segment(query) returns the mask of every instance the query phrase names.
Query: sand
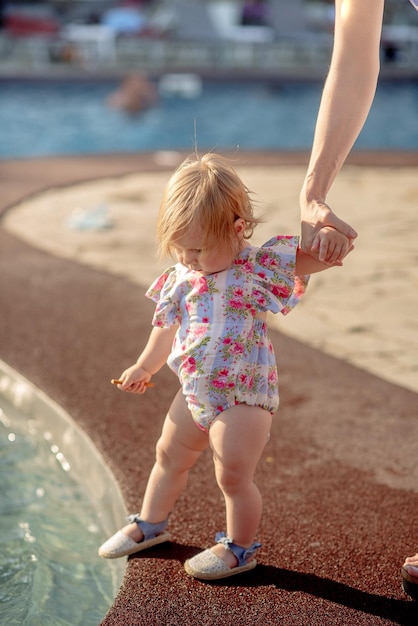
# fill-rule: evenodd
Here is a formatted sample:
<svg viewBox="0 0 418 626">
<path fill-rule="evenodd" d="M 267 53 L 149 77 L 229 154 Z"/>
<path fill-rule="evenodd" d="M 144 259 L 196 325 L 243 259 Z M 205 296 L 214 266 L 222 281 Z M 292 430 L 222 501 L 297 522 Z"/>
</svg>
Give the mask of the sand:
<svg viewBox="0 0 418 626">
<path fill-rule="evenodd" d="M 350 221 L 359 233 L 355 251 L 348 256 L 343 268 L 333 268 L 315 275 L 301 304 L 287 317 L 271 316 L 269 323 L 283 333 L 406 388 L 418 391 L 418 249 L 417 245 L 418 221 L 418 177 L 415 167 L 381 167 L 346 165 L 335 182 L 328 200 L 339 216 Z M 52 189 L 28 198 L 8 211 L 3 220 L 3 227 L 23 239 L 50 252 L 130 278 L 144 289 L 170 262 L 157 260 L 154 236 L 156 217 L 163 187 L 169 176 L 167 171 L 143 172 Z M 248 165 L 237 156 L 236 168 L 254 194 L 265 220 L 256 230 L 253 242 L 259 245 L 275 234 L 299 233 L 298 193 L 305 171 L 304 166 Z M 97 210 L 106 227 L 97 231 L 77 229 L 77 220 Z M 169 156 L 175 166 L 178 157 L 174 154 Z"/>
</svg>

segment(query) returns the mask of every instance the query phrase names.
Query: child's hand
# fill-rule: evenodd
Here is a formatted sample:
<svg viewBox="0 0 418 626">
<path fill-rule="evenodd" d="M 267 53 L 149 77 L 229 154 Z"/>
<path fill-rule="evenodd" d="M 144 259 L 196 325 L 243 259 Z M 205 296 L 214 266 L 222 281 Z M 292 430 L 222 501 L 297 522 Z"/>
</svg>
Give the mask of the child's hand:
<svg viewBox="0 0 418 626">
<path fill-rule="evenodd" d="M 313 241 L 311 252 L 318 253 L 318 260 L 331 266 L 341 266 L 346 255 L 354 249 L 353 240 L 334 228 L 329 226 L 325 226 L 318 231 Z"/>
<path fill-rule="evenodd" d="M 323 231 L 324 227 L 330 227 L 345 235 L 353 241 L 357 237 L 357 233 L 349 224 L 338 218 L 332 210 L 330 206 L 323 201 L 314 199 L 307 200 L 308 193 L 305 188 L 300 196 L 301 214 L 301 247 L 304 252 L 323 262 L 332 263 L 337 259 L 343 261 L 343 256 L 332 259 L 334 247 L 331 243 L 330 247 L 326 241 L 326 235 Z"/>
<path fill-rule="evenodd" d="M 149 382 L 151 378 L 151 374 L 146 370 L 136 363 L 123 372 L 117 382 L 118 388 L 122 390 L 134 393 L 139 393 L 141 394 L 145 392 L 147 387 L 153 384 Z"/>
</svg>

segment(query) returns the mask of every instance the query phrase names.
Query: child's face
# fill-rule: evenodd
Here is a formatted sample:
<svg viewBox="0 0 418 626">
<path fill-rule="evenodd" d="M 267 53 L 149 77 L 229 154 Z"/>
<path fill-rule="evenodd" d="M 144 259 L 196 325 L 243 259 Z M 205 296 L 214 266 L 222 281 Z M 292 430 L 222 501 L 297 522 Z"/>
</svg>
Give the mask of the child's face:
<svg viewBox="0 0 418 626">
<path fill-rule="evenodd" d="M 173 248 L 179 262 L 190 269 L 199 271 L 203 274 L 207 275 L 220 272 L 230 267 L 236 255 L 227 246 L 220 246 L 212 248 L 204 248 L 203 243 L 204 239 L 202 233 L 197 229 L 192 229 L 175 241 Z M 243 220 L 239 218 L 235 222 L 234 226 L 237 237 L 237 252 L 242 247 L 238 244 L 242 239 L 241 235 L 245 228 L 245 224 Z"/>
<path fill-rule="evenodd" d="M 232 263 L 234 256 L 231 251 L 220 248 L 209 249 L 203 247 L 203 237 L 196 231 L 191 231 L 176 241 L 173 246 L 178 262 L 179 262 L 190 269 L 198 271 L 206 275 L 222 271 L 228 268 Z"/>
</svg>

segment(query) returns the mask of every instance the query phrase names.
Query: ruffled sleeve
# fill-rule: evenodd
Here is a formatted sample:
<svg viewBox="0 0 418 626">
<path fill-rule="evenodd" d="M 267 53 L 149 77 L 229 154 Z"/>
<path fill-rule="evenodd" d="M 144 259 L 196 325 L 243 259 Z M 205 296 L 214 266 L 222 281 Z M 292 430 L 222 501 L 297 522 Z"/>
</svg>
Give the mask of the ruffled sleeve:
<svg viewBox="0 0 418 626">
<path fill-rule="evenodd" d="M 255 257 L 254 270 L 255 279 L 254 284 L 254 295 L 259 307 L 263 310 L 275 313 L 280 312 L 285 315 L 298 303 L 305 290 L 310 276 L 295 276 L 296 254 L 299 244 L 299 236 L 278 236 L 271 239 L 258 249 Z"/>
<path fill-rule="evenodd" d="M 181 311 L 180 306 L 181 296 L 179 292 L 179 287 L 177 279 L 177 269 L 175 265 L 169 268 L 154 281 L 147 291 L 145 295 L 156 303 L 156 307 L 152 322 L 152 326 L 165 327 L 180 324 L 181 320 Z"/>
</svg>

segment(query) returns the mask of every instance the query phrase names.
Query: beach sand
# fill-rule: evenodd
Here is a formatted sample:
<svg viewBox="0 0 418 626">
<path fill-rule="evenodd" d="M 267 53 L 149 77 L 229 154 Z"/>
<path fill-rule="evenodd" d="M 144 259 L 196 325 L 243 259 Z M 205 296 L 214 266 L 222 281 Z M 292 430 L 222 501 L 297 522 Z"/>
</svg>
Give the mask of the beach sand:
<svg viewBox="0 0 418 626">
<path fill-rule="evenodd" d="M 355 249 L 346 260 L 343 268 L 333 268 L 313 276 L 305 297 L 297 308 L 288 316 L 271 316 L 269 322 L 271 326 L 307 344 L 371 372 L 386 380 L 415 391 L 418 391 L 418 239 L 418 180 L 416 167 L 389 167 L 346 165 L 335 182 L 328 199 L 337 214 L 351 223 L 359 233 Z M 26 199 L 5 214 L 2 227 L 26 241 L 53 253 L 130 278 L 144 290 L 171 261 L 157 259 L 154 237 L 156 218 L 163 187 L 170 174 L 166 171 L 136 173 L 47 190 Z M 235 166 L 257 201 L 258 210 L 265 218 L 257 228 L 252 242 L 259 245 L 274 235 L 299 233 L 298 195 L 305 171 L 305 166 L 249 165 L 237 154 Z M 107 227 L 96 231 L 73 228 L 77 221 L 99 208 Z M 174 154 L 170 156 L 175 167 L 179 157 Z"/>
</svg>

